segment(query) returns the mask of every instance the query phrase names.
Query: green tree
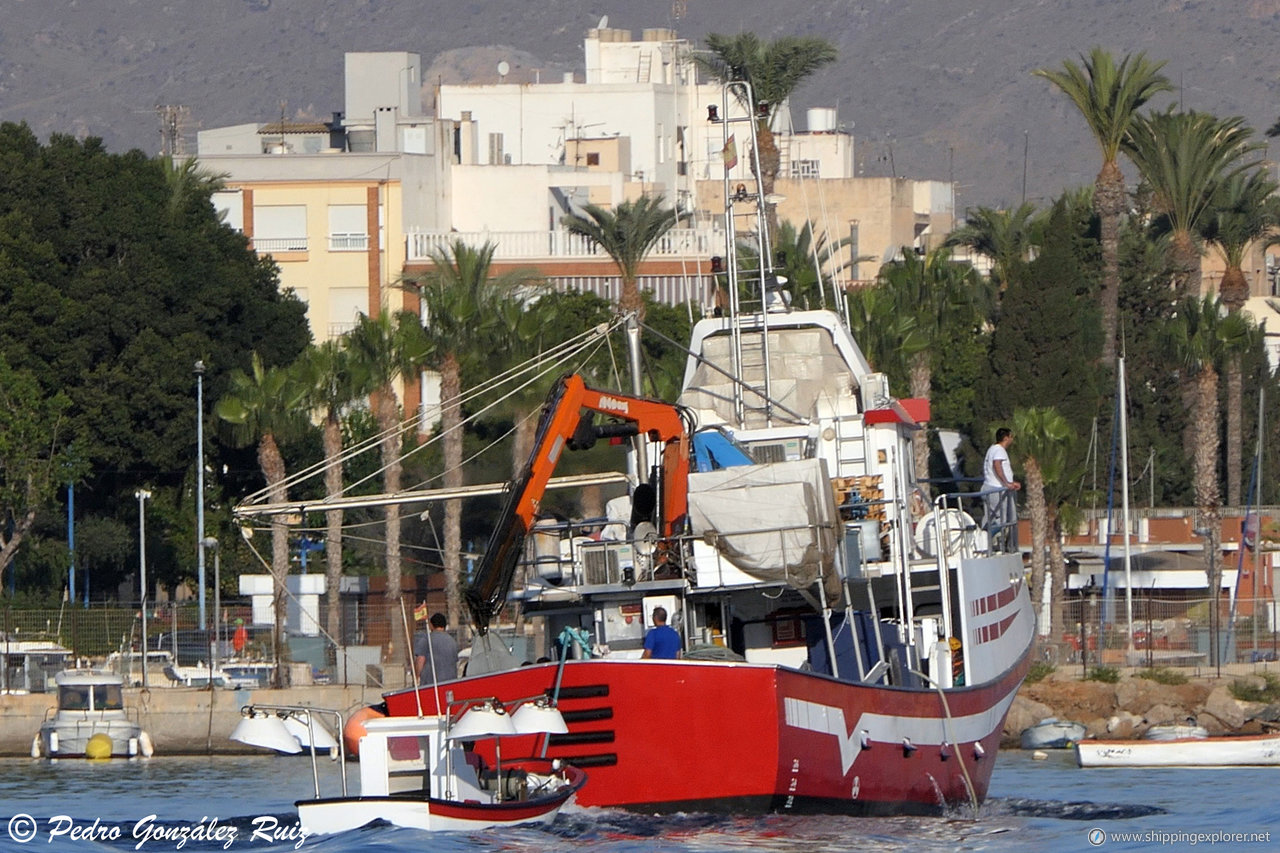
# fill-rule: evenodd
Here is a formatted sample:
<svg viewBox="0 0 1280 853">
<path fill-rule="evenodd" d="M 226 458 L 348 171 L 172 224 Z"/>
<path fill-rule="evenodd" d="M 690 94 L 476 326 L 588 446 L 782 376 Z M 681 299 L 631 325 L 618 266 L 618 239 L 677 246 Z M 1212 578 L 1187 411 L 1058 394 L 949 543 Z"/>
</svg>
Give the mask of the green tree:
<svg viewBox="0 0 1280 853">
<path fill-rule="evenodd" d="M 901 259 L 886 264 L 881 271 L 877 288 L 883 288 L 887 301 L 882 309 L 911 320 L 907 333 L 901 339 L 901 347 L 906 358 L 910 397 L 931 397 L 935 354 L 941 349 L 944 330 L 964 317 L 977 317 L 990 297 L 989 285 L 970 265 L 958 263 L 951 259 L 949 249 L 942 247 L 920 257 L 909 247 L 903 247 Z M 927 476 L 929 447 L 926 435 L 922 429 L 912 440 L 917 476 Z"/>
<path fill-rule="evenodd" d="M 1120 283 L 1118 246 L 1120 222 L 1126 207 L 1127 195 L 1118 157 L 1139 110 L 1154 96 L 1173 87 L 1161 72 L 1164 64 L 1149 61 L 1144 53 L 1125 57 L 1118 65 L 1113 57 L 1100 47 L 1094 47 L 1087 57 L 1081 55 L 1079 64 L 1066 59 L 1060 69 L 1039 69 L 1033 73 L 1048 80 L 1066 95 L 1080 112 L 1101 149 L 1103 165 L 1095 181 L 1094 205 L 1099 217 L 1103 268 L 1101 298 L 1103 337 L 1102 363 L 1113 368 L 1116 359 L 1119 322 L 1118 306 Z"/>
<path fill-rule="evenodd" d="M 1221 495 L 1218 477 L 1219 426 L 1218 395 L 1219 364 L 1228 356 L 1247 347 L 1250 339 L 1250 321 L 1242 314 L 1223 314 L 1220 300 L 1213 298 L 1182 300 L 1174 317 L 1165 330 L 1171 352 L 1182 366 L 1191 392 L 1190 399 L 1192 406 L 1191 437 L 1194 493 L 1199 525 L 1205 532 L 1203 539 L 1207 578 L 1212 600 L 1210 650 L 1213 663 L 1220 663 L 1218 643 L 1218 604 L 1221 588 L 1221 553 L 1220 549 Z"/>
<path fill-rule="evenodd" d="M 1068 457 L 1074 437 L 1070 424 L 1052 407 L 1035 407 L 1015 409 L 1013 416 L 1013 432 L 1017 436 L 1015 451 L 1022 467 L 1026 485 L 1026 501 L 1031 524 L 1031 595 L 1040 635 L 1061 637 L 1062 619 L 1062 600 L 1065 594 L 1065 568 L 1060 559 L 1046 562 L 1050 554 L 1050 538 L 1058 535 L 1057 527 L 1064 482 L 1069 479 Z M 1045 587 L 1046 564 L 1049 570 L 1051 614 L 1048 624 L 1041 619 L 1041 604 Z"/>
<path fill-rule="evenodd" d="M 458 239 L 446 248 L 433 252 L 431 270 L 418 284 L 425 311 L 425 336 L 429 346 L 430 365 L 441 374 L 441 423 L 444 460 L 444 485 L 450 489 L 464 484 L 463 460 L 462 381 L 466 369 L 488 362 L 496 350 L 509 345 L 508 341 L 519 332 L 511 323 L 518 322 L 519 313 L 506 310 L 505 303 L 515 302 L 524 290 L 533 290 L 534 277 L 523 270 L 496 277 L 491 271 L 495 245 L 489 242 L 477 249 Z M 463 624 L 461 588 L 461 500 L 451 500 L 445 504 L 444 562 L 449 621 L 454 626 Z"/>
<path fill-rule="evenodd" d="M 1171 255 L 1174 267 L 1176 292 L 1183 297 L 1200 298 L 1200 251 L 1196 243 L 1197 230 L 1210 210 L 1221 185 L 1235 175 L 1255 169 L 1259 163 L 1249 157 L 1262 146 L 1250 141 L 1251 131 L 1238 116 L 1222 119 L 1206 113 L 1164 111 L 1145 116 L 1132 123 L 1125 141 L 1126 151 L 1150 186 L 1158 210 L 1167 220 L 1172 240 Z"/>
<path fill-rule="evenodd" d="M 279 444 L 307 429 L 304 403 L 308 388 L 282 367 L 266 368 L 254 352 L 251 375 L 238 370 L 231 374 L 229 391 L 214 404 L 217 416 L 229 426 L 230 440 L 240 446 L 256 443 L 259 467 L 267 484 L 268 501 L 283 504 L 288 498 L 285 460 Z M 276 686 L 282 686 L 281 650 L 287 600 L 286 582 L 289 566 L 288 528 L 280 516 L 272 516 L 271 527 L 274 629 L 273 637 L 276 665 Z"/>
<path fill-rule="evenodd" d="M 572 233 L 580 234 L 599 247 L 613 259 L 620 273 L 619 308 L 625 313 L 636 313 L 639 322 L 643 321 L 644 304 L 638 287 L 639 267 L 660 239 L 685 216 L 665 207 L 663 195 L 645 196 L 622 202 L 611 210 L 592 204 L 584 205 L 581 214 L 570 214 L 562 217 L 561 224 Z"/>
<path fill-rule="evenodd" d="M 964 247 L 992 262 L 992 278 L 1000 291 L 1005 290 L 1013 279 L 1021 274 L 1035 249 L 1039 247 L 1044 240 L 1045 217 L 1038 214 L 1034 204 L 1024 203 L 1014 210 L 1000 210 L 984 207 L 978 207 L 966 213 L 965 223 L 947 235 L 944 245 L 948 247 Z"/>
<path fill-rule="evenodd" d="M 31 531 L 40 512 L 45 510 L 59 488 L 82 475 L 82 466 L 76 464 L 76 454 L 70 449 L 67 418 L 70 400 L 61 392 L 51 395 L 45 393 L 29 371 L 14 371 L 0 352 L 0 585 L 21 544 Z"/>
<path fill-rule="evenodd" d="M 1243 269 L 1244 256 L 1250 245 L 1265 238 L 1280 222 L 1280 202 L 1274 196 L 1277 186 L 1262 169 L 1235 174 L 1220 185 L 1211 208 L 1200 224 L 1200 235 L 1216 248 L 1226 265 L 1219 290 L 1223 305 L 1232 313 L 1239 313 L 1248 297 L 1249 287 Z M 1238 506 L 1241 501 L 1243 382 L 1239 353 L 1228 358 L 1225 368 L 1227 391 L 1226 419 L 1227 423 L 1227 500 L 1229 505 Z"/>
<path fill-rule="evenodd" d="M 355 358 L 343 339 L 333 339 L 307 350 L 298 362 L 298 377 L 307 389 L 306 406 L 322 413 L 322 444 L 324 455 L 324 482 L 326 495 L 331 498 L 340 497 L 344 492 L 342 414 L 352 403 L 364 398 L 373 390 L 364 364 Z M 343 512 L 340 508 L 325 511 L 326 523 L 325 547 L 327 616 L 326 630 L 331 638 L 338 638 L 340 629 L 340 584 L 343 571 L 342 546 Z"/>
<path fill-rule="evenodd" d="M 212 183 L 193 179 L 175 196 L 167 161 L 133 152 L 117 156 L 104 150 L 99 140 L 54 136 L 43 146 L 24 125 L 0 124 L 0 305 L 0 350 L 14 368 L 30 371 L 42 387 L 62 391 L 70 402 L 65 416 L 86 466 L 84 488 L 76 490 L 78 519 L 116 519 L 132 530 L 137 521 L 128 514 L 134 491 L 144 484 L 157 495 L 186 493 L 182 517 L 194 515 L 195 428 L 193 363 L 206 362 L 205 393 L 212 400 L 226 392 L 231 369 L 251 370 L 251 352 L 256 348 L 266 366 L 289 364 L 309 341 L 305 305 L 291 294 L 280 293 L 275 263 L 255 255 L 244 237 L 221 222 L 210 201 Z M 172 526 L 157 503 L 153 526 L 159 544 L 183 539 L 171 557 L 157 550 L 157 575 L 175 581 L 195 576 L 196 548 L 194 526 Z M 222 484 L 241 484 L 252 466 L 244 452 L 214 439 L 205 459 Z M 116 580 L 100 575 L 103 590 Z"/>
<path fill-rule="evenodd" d="M 393 314 L 384 312 L 375 317 L 359 314 L 356 325 L 347 335 L 347 343 L 356 369 L 367 378 L 368 386 L 372 388 L 371 405 L 379 430 L 384 493 L 391 494 L 401 491 L 403 467 L 402 458 L 403 438 L 407 427 L 402 418 L 396 383 L 401 380 L 412 381 L 421 367 L 425 365 L 430 349 L 419 320 L 412 312 L 401 311 Z M 402 617 L 398 606 L 401 596 L 402 564 L 400 506 L 389 505 L 384 509 L 385 527 L 384 551 L 386 578 L 386 596 L 394 625 Z M 395 660 L 394 651 L 402 631 L 393 628 L 390 643 L 390 659 Z"/>
<path fill-rule="evenodd" d="M 1052 402 L 1077 432 L 1084 432 L 1095 411 L 1100 390 L 1094 365 L 1100 349 L 1100 326 L 1096 300 L 1097 284 L 1096 244 L 1089 232 L 1089 212 L 1066 197 L 1055 202 L 1047 216 L 1044 241 L 1034 260 L 1022 265 L 1022 272 L 1012 276 L 1001 301 L 999 316 L 992 332 L 988 369 L 978 383 L 983 392 L 976 404 L 985 426 L 1007 421 L 1015 409 L 1037 407 Z"/>
<path fill-rule="evenodd" d="M 760 179 L 766 196 L 773 194 L 781 159 L 773 131 L 774 120 L 796 89 L 819 69 L 834 62 L 838 55 L 836 47 L 825 38 L 804 36 L 783 36 L 773 41 L 762 41 L 755 33 L 742 32 L 732 35 L 709 33 L 705 40 L 709 53 L 696 55 L 696 61 L 719 82 L 744 81 L 750 84 L 755 103 L 742 103 L 748 114 L 755 117 Z M 771 237 L 777 233 L 776 207 L 768 205 L 766 209 Z M 735 88 L 735 94 L 741 102 L 746 94 Z"/>
</svg>

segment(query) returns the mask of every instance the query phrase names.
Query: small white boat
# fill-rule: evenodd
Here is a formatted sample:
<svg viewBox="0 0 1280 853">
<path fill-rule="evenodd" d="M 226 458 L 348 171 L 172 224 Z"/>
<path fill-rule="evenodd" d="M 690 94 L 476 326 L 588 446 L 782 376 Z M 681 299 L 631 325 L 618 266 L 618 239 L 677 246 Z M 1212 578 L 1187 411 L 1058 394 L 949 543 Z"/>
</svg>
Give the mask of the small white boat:
<svg viewBox="0 0 1280 853">
<path fill-rule="evenodd" d="M 58 694 L 58 706 L 50 711 L 32 743 L 31 757 L 87 757 L 94 758 L 151 756 L 154 751 L 151 739 L 139 724 L 136 712 L 125 708 L 123 698 L 123 678 L 116 673 L 87 670 L 64 670 L 55 676 Z"/>
<path fill-rule="evenodd" d="M 1195 739 L 1204 739 L 1208 737 L 1208 732 L 1205 727 L 1197 725 L 1192 722 L 1185 724 L 1173 724 L 1152 726 L 1142 735 L 1143 739 L 1154 741 L 1165 741 Z"/>
<path fill-rule="evenodd" d="M 337 742 L 343 794 L 338 797 L 320 797 L 319 774 L 315 764 L 317 750 L 311 749 L 316 797 L 295 803 L 303 833 L 309 835 L 345 832 L 380 820 L 396 826 L 432 831 L 472 831 L 491 827 L 550 822 L 587 780 L 584 771 L 558 761 L 539 758 L 501 759 L 500 737 L 520 737 L 522 742 L 539 742 L 537 736 L 568 731 L 558 711 L 543 699 L 519 703 L 512 713 L 495 700 L 458 702 L 450 715 L 364 718 L 356 725 L 343 726 L 339 712 L 292 706 L 247 706 L 232 739 L 278 749 L 291 734 L 267 732 L 264 725 L 294 717 L 304 721 L 326 713 L 336 717 L 346 736 L 359 736 L 360 795 L 347 795 L 344 744 Z M 471 747 L 474 740 L 494 740 L 497 759 L 490 768 Z"/>
<path fill-rule="evenodd" d="M 1050 717 L 1042 720 L 1038 723 L 1025 729 L 1021 734 L 1021 748 L 1025 750 L 1050 749 L 1066 749 L 1085 737 L 1086 729 L 1085 724 Z"/>
<path fill-rule="evenodd" d="M 1280 733 L 1258 735 L 1179 739 L 1164 741 L 1142 740 L 1084 740 L 1075 745 L 1077 764 L 1082 767 L 1158 767 L 1163 766 L 1218 767 L 1280 765 Z"/>
</svg>

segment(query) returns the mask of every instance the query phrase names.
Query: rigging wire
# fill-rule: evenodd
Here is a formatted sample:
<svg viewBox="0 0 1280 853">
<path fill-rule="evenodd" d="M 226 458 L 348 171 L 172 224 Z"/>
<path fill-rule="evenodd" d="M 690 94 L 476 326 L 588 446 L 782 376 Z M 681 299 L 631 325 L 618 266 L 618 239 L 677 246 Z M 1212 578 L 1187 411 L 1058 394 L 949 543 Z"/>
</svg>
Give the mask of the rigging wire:
<svg viewBox="0 0 1280 853">
<path fill-rule="evenodd" d="M 543 378 L 546 374 L 591 348 L 598 348 L 602 340 L 608 340 L 608 334 L 622 324 L 619 317 L 610 322 L 585 331 L 539 355 L 539 360 L 548 358 L 553 359 L 549 367 L 540 367 L 532 361 L 513 367 L 470 388 L 459 397 L 459 406 L 464 405 L 534 370 L 534 375 L 495 400 L 467 420 L 476 418 Z M 397 426 L 386 429 L 344 450 L 338 458 L 339 463 L 345 463 L 379 446 L 384 439 L 395 432 L 407 432 L 419 419 L 416 414 L 402 420 Z M 310 479 L 327 468 L 333 460 L 322 460 L 289 476 L 280 484 L 253 492 L 241 502 L 242 506 L 257 504 L 269 499 L 269 494 L 273 488 L 289 488 Z M 442 432 L 411 448 L 399 458 L 400 462 L 441 440 L 446 433 Z M 360 480 L 346 487 L 344 493 L 383 473 L 387 469 L 384 465 Z"/>
</svg>

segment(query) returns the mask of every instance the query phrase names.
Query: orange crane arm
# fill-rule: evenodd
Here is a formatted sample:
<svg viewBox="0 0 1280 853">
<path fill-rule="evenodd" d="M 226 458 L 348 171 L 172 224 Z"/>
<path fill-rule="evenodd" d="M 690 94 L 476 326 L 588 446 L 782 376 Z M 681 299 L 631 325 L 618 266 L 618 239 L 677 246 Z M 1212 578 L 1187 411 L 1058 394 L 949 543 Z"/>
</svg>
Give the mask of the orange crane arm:
<svg viewBox="0 0 1280 853">
<path fill-rule="evenodd" d="M 580 375 L 574 374 L 560 378 L 547 397 L 529 460 L 507 485 L 505 503 L 465 597 L 478 632 L 484 633 L 505 602 L 526 539 L 540 511 L 540 503 L 564 449 L 588 449 L 597 439 L 641 435 L 664 444 L 662 455 L 662 494 L 661 533 L 666 539 L 678 535 L 686 517 L 691 427 L 681 409 L 674 405 L 587 387 Z M 618 419 L 614 423 L 594 424 L 594 413 Z"/>
</svg>

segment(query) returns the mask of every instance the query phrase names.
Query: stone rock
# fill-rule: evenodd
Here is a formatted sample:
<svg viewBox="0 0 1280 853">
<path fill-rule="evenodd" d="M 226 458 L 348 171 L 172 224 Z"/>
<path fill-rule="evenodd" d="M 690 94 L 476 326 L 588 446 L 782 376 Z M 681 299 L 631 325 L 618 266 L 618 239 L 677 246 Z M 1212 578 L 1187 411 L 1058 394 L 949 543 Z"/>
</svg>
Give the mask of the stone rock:
<svg viewBox="0 0 1280 853">
<path fill-rule="evenodd" d="M 1020 737 L 1022 731 L 1046 718 L 1055 716 L 1053 708 L 1043 703 L 1019 694 L 1015 698 L 1011 705 L 1006 718 L 1003 732 L 1005 737 L 1016 739 Z"/>
<path fill-rule="evenodd" d="M 1149 726 L 1153 726 L 1185 721 L 1189 713 L 1184 709 L 1161 703 L 1153 706 L 1145 712 L 1145 721 Z"/>
<path fill-rule="evenodd" d="M 1085 723 L 1086 727 L 1086 737 L 1105 737 L 1109 735 L 1108 728 L 1108 719 L 1099 717 L 1092 719 Z"/>
<path fill-rule="evenodd" d="M 1227 734 L 1229 731 L 1225 725 L 1216 717 L 1211 714 L 1205 712 L 1201 712 L 1195 718 L 1196 724 L 1204 727 L 1209 734 L 1213 736 Z"/>
<path fill-rule="evenodd" d="M 1226 686 L 1218 686 L 1211 691 L 1204 705 L 1204 712 L 1218 719 L 1228 730 L 1233 730 L 1241 726 L 1245 721 L 1247 715 L 1240 702 L 1233 697 Z"/>
<path fill-rule="evenodd" d="M 1136 728 L 1142 724 L 1143 718 L 1122 710 L 1108 719 L 1106 728 L 1109 735 L 1115 738 L 1124 739 L 1133 736 Z"/>
<path fill-rule="evenodd" d="M 1254 719 L 1267 722 L 1280 722 L 1280 703 L 1274 703 L 1265 707 L 1260 711 L 1253 715 Z"/>
<path fill-rule="evenodd" d="M 1149 685 L 1152 683 L 1144 679 L 1134 678 L 1128 678 L 1118 683 L 1115 688 L 1116 702 L 1119 708 L 1130 710 L 1142 715 L 1151 704 L 1148 700 L 1150 694 Z"/>
</svg>

